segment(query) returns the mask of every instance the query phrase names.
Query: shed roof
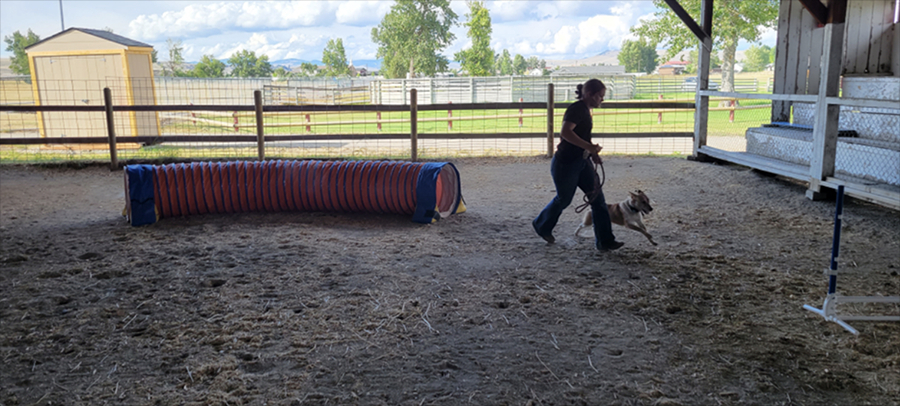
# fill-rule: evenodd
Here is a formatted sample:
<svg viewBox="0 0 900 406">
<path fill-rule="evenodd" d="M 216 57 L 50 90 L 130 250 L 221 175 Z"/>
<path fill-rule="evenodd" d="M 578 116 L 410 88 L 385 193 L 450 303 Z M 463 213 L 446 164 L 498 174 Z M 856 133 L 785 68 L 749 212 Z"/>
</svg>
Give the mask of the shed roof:
<svg viewBox="0 0 900 406">
<path fill-rule="evenodd" d="M 109 41 L 128 47 L 145 47 L 152 48 L 152 45 L 133 40 L 108 31 L 92 29 L 72 27 L 53 35 L 25 48 L 26 50 L 40 44 L 48 42 L 61 35 L 74 31 L 78 31 Z"/>
</svg>

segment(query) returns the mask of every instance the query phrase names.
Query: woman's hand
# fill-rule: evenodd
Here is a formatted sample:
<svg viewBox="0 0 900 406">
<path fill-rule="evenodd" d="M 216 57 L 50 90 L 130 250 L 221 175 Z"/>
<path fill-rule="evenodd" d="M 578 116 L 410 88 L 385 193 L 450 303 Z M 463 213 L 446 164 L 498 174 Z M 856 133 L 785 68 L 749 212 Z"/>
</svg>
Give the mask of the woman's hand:
<svg viewBox="0 0 900 406">
<path fill-rule="evenodd" d="M 597 144 L 592 144 L 590 149 L 586 150 L 592 155 L 599 155 L 603 147 Z"/>
</svg>

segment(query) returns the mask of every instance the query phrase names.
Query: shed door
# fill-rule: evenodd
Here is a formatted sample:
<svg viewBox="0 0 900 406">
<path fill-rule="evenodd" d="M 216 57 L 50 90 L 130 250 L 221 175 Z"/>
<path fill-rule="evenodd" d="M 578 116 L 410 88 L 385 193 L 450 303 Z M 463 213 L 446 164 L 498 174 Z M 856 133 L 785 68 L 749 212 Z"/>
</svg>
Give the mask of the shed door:
<svg viewBox="0 0 900 406">
<path fill-rule="evenodd" d="M 125 101 L 122 59 L 120 55 L 67 55 L 63 56 L 41 56 L 35 58 L 35 66 L 38 85 L 38 96 L 41 105 L 80 105 L 103 106 L 103 87 L 110 87 L 113 91 L 114 102 L 121 103 Z M 107 135 L 104 114 L 100 112 L 43 112 L 44 135 L 48 137 L 101 137 Z M 120 118 L 117 113 L 116 122 L 117 134 L 131 135 L 127 130 L 127 115 Z M 121 95 L 117 95 L 117 89 L 121 89 Z"/>
</svg>

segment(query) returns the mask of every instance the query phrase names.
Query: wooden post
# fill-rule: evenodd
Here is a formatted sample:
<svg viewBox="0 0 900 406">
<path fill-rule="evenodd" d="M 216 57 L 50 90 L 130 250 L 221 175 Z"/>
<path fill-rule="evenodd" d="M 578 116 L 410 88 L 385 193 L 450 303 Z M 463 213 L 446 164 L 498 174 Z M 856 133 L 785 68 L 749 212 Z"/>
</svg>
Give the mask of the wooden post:
<svg viewBox="0 0 900 406">
<path fill-rule="evenodd" d="M 448 131 L 452 131 L 453 127 L 452 114 L 452 110 L 448 108 Z M 449 103 L 447 104 L 452 104 L 452 100 L 447 102 Z"/>
<path fill-rule="evenodd" d="M 109 142 L 110 164 L 110 170 L 113 171 L 118 169 L 116 138 L 114 124 L 114 118 L 111 91 L 109 87 L 103 89 L 105 109 L 107 129 Z"/>
<path fill-rule="evenodd" d="M 256 124 L 258 148 L 258 159 L 262 162 L 265 158 L 264 132 L 263 127 L 263 116 L 262 95 L 260 90 L 255 90 L 254 93 L 255 110 Z"/>
<path fill-rule="evenodd" d="M 799 17 L 803 11 L 796 8 L 802 9 L 803 5 L 799 2 L 787 1 L 781 1 L 778 15 L 779 17 L 776 41 L 776 54 L 774 60 L 774 69 L 772 87 L 772 94 L 795 94 L 794 83 L 797 74 L 790 75 L 788 65 L 790 46 L 790 31 L 794 31 L 799 40 L 799 26 L 800 18 L 798 18 L 792 22 L 791 16 Z M 791 101 L 780 101 L 772 100 L 770 122 L 791 122 Z M 796 67 L 797 63 L 796 58 L 791 66 Z M 792 78 L 792 83 L 788 84 L 788 77 Z"/>
<path fill-rule="evenodd" d="M 828 97 L 837 97 L 839 89 L 843 39 L 845 22 L 825 24 L 824 31 L 821 79 L 819 86 L 815 110 L 813 133 L 812 153 L 810 157 L 810 172 L 809 187 L 806 193 L 807 199 L 816 200 L 824 198 L 820 182 L 834 175 L 840 105 L 830 105 L 826 102 Z"/>
<path fill-rule="evenodd" d="M 235 111 L 233 113 L 233 125 L 235 132 L 238 132 L 239 130 L 239 122 L 238 113 L 239 112 Z"/>
<path fill-rule="evenodd" d="M 706 146 L 707 142 L 709 107 L 709 96 L 701 96 L 701 90 L 708 90 L 710 59 L 710 54 L 712 47 L 712 26 L 713 4 L 712 0 L 703 0 L 701 11 L 701 28 L 707 36 L 701 42 L 697 67 L 698 92 L 695 93 L 695 109 L 693 149 L 692 158 L 699 160 L 705 159 L 699 151 L 701 147 Z"/>
<path fill-rule="evenodd" d="M 662 112 L 659 112 L 658 115 L 658 124 L 662 124 Z M 659 100 L 663 100 L 664 99 L 664 95 L 663 94 L 659 94 L 658 98 Z"/>
<path fill-rule="evenodd" d="M 309 123 L 311 122 L 311 118 L 309 113 L 308 112 L 305 116 L 306 122 Z M 309 133 L 311 132 L 311 127 L 310 125 L 306 125 L 306 132 Z"/>
<path fill-rule="evenodd" d="M 376 115 L 377 129 L 379 132 L 382 131 L 382 124 L 381 122 L 382 116 L 380 111 L 375 113 L 377 114 Z"/>
<path fill-rule="evenodd" d="M 547 106 L 547 151 L 548 157 L 552 157 L 554 148 L 554 83 L 548 83 Z"/>
<path fill-rule="evenodd" d="M 417 89 L 414 88 L 410 90 L 410 121 L 411 143 L 411 161 L 416 162 L 418 158 L 417 143 L 418 134 L 417 125 Z"/>
<path fill-rule="evenodd" d="M 523 110 L 521 107 L 519 110 L 518 125 L 520 128 L 523 127 L 523 120 L 522 113 L 523 115 Z M 522 103 L 524 99 L 521 97 L 520 96 L 519 102 Z"/>
<path fill-rule="evenodd" d="M 733 99 L 729 101 L 729 103 L 731 108 L 729 114 L 729 119 L 730 123 L 734 123 L 735 117 L 736 99 Z"/>
</svg>

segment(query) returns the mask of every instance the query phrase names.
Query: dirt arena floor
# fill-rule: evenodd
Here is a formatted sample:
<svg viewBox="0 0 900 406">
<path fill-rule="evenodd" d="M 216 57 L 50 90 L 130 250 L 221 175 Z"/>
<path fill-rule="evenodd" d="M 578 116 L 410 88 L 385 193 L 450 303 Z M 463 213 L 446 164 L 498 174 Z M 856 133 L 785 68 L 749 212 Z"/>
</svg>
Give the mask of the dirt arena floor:
<svg viewBox="0 0 900 406">
<path fill-rule="evenodd" d="M 414 224 L 406 216 L 317 213 L 214 215 L 164 219 L 152 226 L 133 228 L 123 218 L 123 172 L 97 167 L 74 169 L 0 166 L 0 405 L 658 405 L 900 405 L 900 323 L 853 322 L 858 337 L 802 308 L 803 304 L 822 306 L 832 242 L 834 201 L 807 201 L 803 186 L 741 167 L 668 158 L 607 156 L 606 200 L 622 201 L 630 190 L 643 189 L 656 208 L 644 221 L 660 245 L 652 246 L 636 231 L 614 228 L 626 247 L 608 254 L 594 251 L 592 241 L 573 236 L 580 215 L 567 208 L 556 231 L 557 243 L 549 246 L 532 232 L 530 221 L 554 194 L 547 158 L 456 160 L 469 210 L 431 225 Z M 900 213 L 850 199 L 845 206 L 840 262 L 839 293 L 846 295 L 900 295 Z M 850 311 L 900 314 L 895 304 Z"/>
</svg>

